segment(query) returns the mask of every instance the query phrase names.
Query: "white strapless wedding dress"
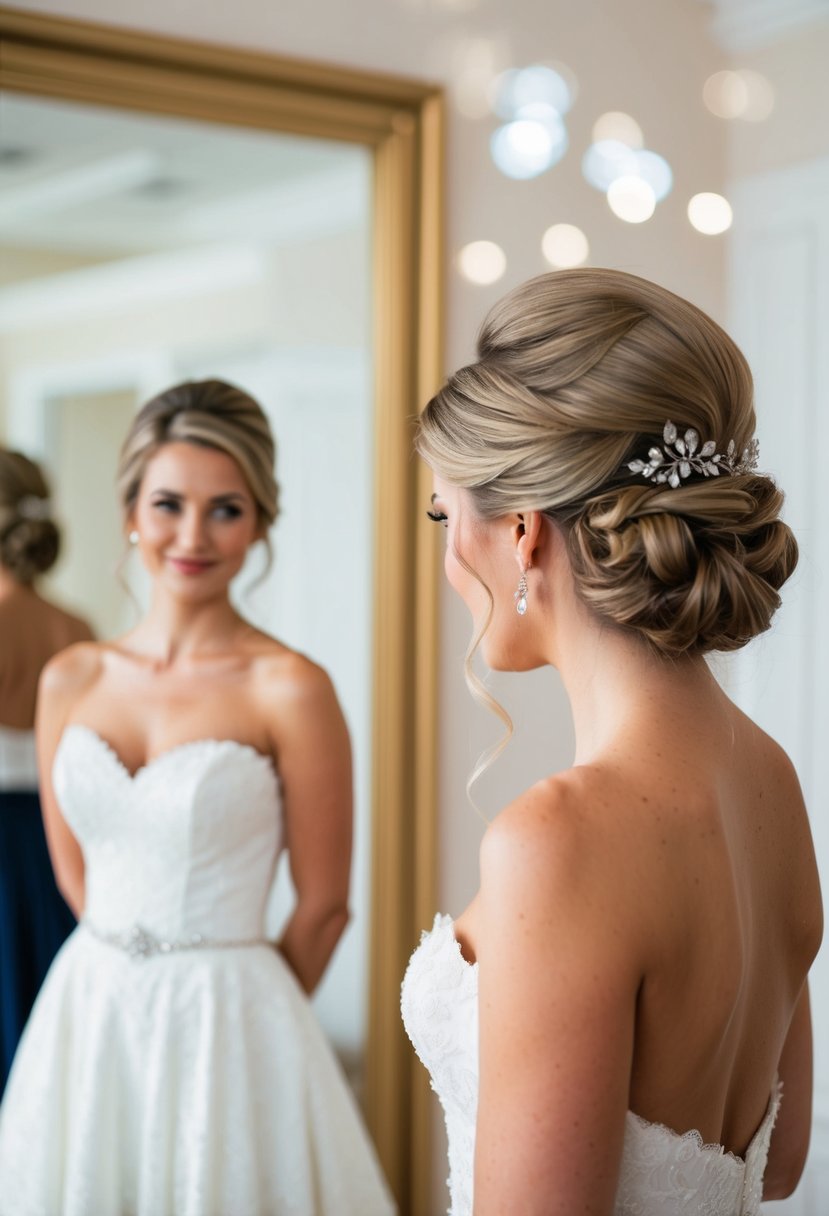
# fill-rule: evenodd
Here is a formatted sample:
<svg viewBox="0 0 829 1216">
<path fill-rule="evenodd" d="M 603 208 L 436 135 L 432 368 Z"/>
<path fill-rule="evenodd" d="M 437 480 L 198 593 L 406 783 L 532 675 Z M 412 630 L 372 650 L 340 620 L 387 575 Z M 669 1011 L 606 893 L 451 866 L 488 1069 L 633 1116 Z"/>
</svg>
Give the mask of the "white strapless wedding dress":
<svg viewBox="0 0 829 1216">
<path fill-rule="evenodd" d="M 0 1214 L 6 1216 L 387 1216 L 395 1211 L 353 1097 L 305 996 L 280 954 L 263 939 L 266 904 L 283 838 L 279 784 L 270 760 L 251 747 L 228 740 L 203 740 L 178 746 L 130 775 L 113 750 L 92 729 L 72 724 L 62 737 L 55 760 L 54 785 L 61 810 L 83 848 L 86 867 L 86 915 L 53 962 L 19 1047 L 0 1114 Z"/>
<path fill-rule="evenodd" d="M 402 986 L 401 1006 L 404 1023 L 417 1053 L 431 1075 L 432 1085 L 444 1109 L 449 1148 L 450 1216 L 472 1216 L 475 1133 L 478 1090 L 478 967 L 464 960 L 451 917 L 438 915 L 411 958 Z M 697 1131 L 680 1134 L 628 1112 L 614 1216 L 759 1216 L 763 1175 L 779 1100 L 779 1088 L 776 1084 L 767 1112 L 743 1159 L 725 1151 L 720 1145 L 706 1145 Z"/>
</svg>

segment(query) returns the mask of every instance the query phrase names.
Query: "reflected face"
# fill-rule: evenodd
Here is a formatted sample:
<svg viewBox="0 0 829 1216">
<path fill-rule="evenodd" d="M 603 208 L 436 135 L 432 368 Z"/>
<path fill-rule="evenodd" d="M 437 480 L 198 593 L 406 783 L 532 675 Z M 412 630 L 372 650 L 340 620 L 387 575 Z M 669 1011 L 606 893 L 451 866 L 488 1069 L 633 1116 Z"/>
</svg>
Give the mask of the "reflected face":
<svg viewBox="0 0 829 1216">
<path fill-rule="evenodd" d="M 521 569 L 516 547 L 518 538 L 522 530 L 518 516 L 487 520 L 476 515 L 467 491 L 455 487 L 435 476 L 430 518 L 447 529 L 447 544 L 444 567 L 448 581 L 465 603 L 473 619 L 476 631 L 483 625 L 490 611 L 488 588 L 493 600 L 492 618 L 481 644 L 481 654 L 492 670 L 525 670 L 539 665 L 534 653 L 532 630 L 527 628 L 528 622 L 516 613 L 514 596 Z"/>
<path fill-rule="evenodd" d="M 190 600 L 205 600 L 226 592 L 229 583 L 242 566 L 250 545 L 262 535 L 254 500 L 238 464 L 227 453 L 189 443 L 165 444 L 148 462 L 129 526 L 139 533 L 138 548 L 149 574 L 176 596 Z"/>
</svg>

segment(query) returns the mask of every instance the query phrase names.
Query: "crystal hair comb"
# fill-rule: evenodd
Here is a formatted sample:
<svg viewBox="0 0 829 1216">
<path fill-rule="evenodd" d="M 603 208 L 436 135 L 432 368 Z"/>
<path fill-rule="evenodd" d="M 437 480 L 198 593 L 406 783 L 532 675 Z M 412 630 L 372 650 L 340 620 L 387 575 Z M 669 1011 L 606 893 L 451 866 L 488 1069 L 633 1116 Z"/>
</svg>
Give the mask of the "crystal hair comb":
<svg viewBox="0 0 829 1216">
<path fill-rule="evenodd" d="M 678 488 L 683 480 L 695 473 L 701 474 L 705 477 L 718 476 L 722 473 L 737 475 L 752 472 L 758 467 L 759 445 L 756 438 L 752 439 L 737 459 L 735 440 L 730 440 L 725 453 L 715 453 L 716 444 L 712 439 L 700 446 L 700 435 L 695 429 L 690 428 L 680 437 L 676 425 L 668 420 L 663 429 L 664 448 L 650 447 L 647 460 L 636 459 L 628 463 L 628 468 L 633 472 L 660 484 L 666 483 L 673 488 Z"/>
</svg>

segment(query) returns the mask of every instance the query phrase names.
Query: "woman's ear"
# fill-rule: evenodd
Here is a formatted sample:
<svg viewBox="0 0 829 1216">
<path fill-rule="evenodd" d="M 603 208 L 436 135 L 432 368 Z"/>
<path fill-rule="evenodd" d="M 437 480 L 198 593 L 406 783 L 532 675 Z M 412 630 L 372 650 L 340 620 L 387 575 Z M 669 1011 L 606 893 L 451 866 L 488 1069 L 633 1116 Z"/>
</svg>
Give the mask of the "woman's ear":
<svg viewBox="0 0 829 1216">
<path fill-rule="evenodd" d="M 521 512 L 517 517 L 518 521 L 516 529 L 516 556 L 519 567 L 522 571 L 530 567 L 534 564 L 536 553 L 543 539 L 543 520 L 542 513 L 538 511 Z"/>
</svg>

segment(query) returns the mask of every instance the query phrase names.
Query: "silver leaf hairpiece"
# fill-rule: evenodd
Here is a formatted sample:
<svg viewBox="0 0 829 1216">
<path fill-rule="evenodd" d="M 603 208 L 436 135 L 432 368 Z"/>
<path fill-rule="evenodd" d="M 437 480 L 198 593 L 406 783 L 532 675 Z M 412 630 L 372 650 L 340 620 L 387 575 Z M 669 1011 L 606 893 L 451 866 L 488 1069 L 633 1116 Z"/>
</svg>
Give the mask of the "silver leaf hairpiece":
<svg viewBox="0 0 829 1216">
<path fill-rule="evenodd" d="M 52 512 L 52 504 L 50 499 L 41 497 L 37 495 L 27 495 L 19 499 L 16 505 L 17 514 L 24 519 L 31 520 L 41 520 L 50 519 Z"/>
<path fill-rule="evenodd" d="M 706 477 L 717 476 L 724 472 L 733 475 L 749 473 L 757 468 L 759 456 L 759 445 L 756 438 L 752 439 L 737 459 L 735 440 L 730 440 L 725 453 L 715 453 L 716 442 L 710 439 L 700 447 L 700 435 L 694 428 L 687 429 L 683 436 L 679 436 L 677 426 L 668 420 L 663 429 L 663 449 L 655 446 L 649 449 L 647 461 L 639 459 L 629 462 L 628 467 L 631 471 L 660 484 L 666 483 L 673 488 L 677 487 L 694 472 Z"/>
</svg>

